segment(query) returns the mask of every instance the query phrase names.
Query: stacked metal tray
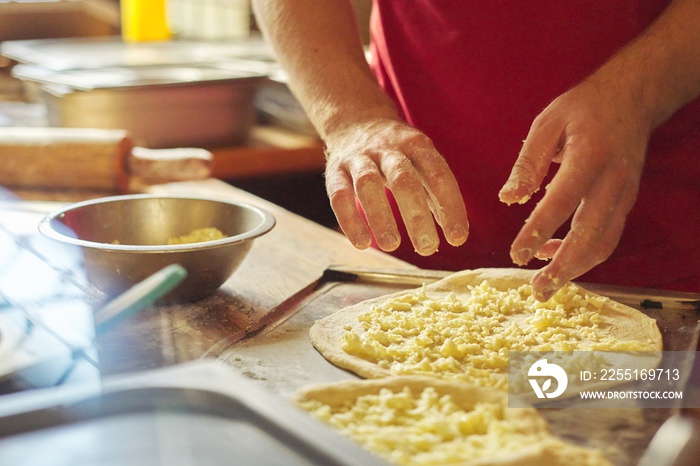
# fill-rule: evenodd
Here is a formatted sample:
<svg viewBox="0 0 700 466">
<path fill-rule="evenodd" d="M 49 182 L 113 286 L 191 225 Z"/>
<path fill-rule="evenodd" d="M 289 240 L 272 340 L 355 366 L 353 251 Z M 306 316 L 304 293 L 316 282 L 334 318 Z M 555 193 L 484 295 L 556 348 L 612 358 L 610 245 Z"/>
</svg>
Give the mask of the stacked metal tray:
<svg viewBox="0 0 700 466">
<path fill-rule="evenodd" d="M 268 71 L 265 61 L 255 58 L 265 54 L 262 43 L 219 44 L 203 42 L 171 41 L 129 44 L 117 37 L 99 38 L 45 39 L 2 43 L 0 53 L 18 63 L 12 70 L 12 75 L 24 83 L 27 94 L 45 106 L 49 125 L 59 127 L 90 127 L 128 130 L 140 146 L 153 148 L 230 146 L 243 143 L 256 119 L 254 100 L 258 87 L 267 82 Z"/>
</svg>

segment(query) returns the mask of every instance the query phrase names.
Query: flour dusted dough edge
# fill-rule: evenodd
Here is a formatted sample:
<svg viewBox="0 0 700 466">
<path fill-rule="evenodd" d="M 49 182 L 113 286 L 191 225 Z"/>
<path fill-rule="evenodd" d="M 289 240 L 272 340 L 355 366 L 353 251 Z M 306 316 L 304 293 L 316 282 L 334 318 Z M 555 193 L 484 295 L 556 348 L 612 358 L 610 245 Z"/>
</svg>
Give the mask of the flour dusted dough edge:
<svg viewBox="0 0 700 466">
<path fill-rule="evenodd" d="M 486 402 L 501 403 L 505 409 L 505 419 L 525 423 L 535 429 L 546 434 L 546 438 L 536 444 L 528 445 L 514 452 L 495 452 L 492 457 L 468 461 L 459 464 L 474 466 L 540 466 L 544 464 L 568 466 L 587 465 L 605 466 L 610 464 L 599 451 L 568 444 L 553 435 L 547 423 L 534 408 L 507 408 L 507 393 L 457 381 L 438 379 L 427 376 L 392 376 L 384 378 L 359 380 L 348 380 L 307 386 L 300 389 L 292 395 L 292 400 L 298 404 L 312 399 L 334 407 L 339 407 L 349 400 L 354 400 L 363 395 L 376 394 L 385 387 L 395 393 L 400 391 L 407 386 L 415 393 L 431 386 L 439 395 L 449 395 L 461 408 L 470 409 L 478 402 Z"/>
<path fill-rule="evenodd" d="M 335 313 L 317 321 L 310 329 L 309 334 L 312 344 L 328 361 L 341 368 L 351 371 L 364 378 L 379 378 L 395 375 L 390 371 L 382 368 L 374 363 L 349 354 L 342 350 L 342 340 L 345 334 L 344 327 L 350 325 L 353 329 L 362 331 L 361 325 L 356 317 L 370 309 L 372 305 L 384 302 L 395 297 L 412 293 L 416 290 L 404 290 L 398 292 L 371 299 L 340 310 Z M 655 320 L 635 309 L 591 292 L 579 286 L 579 290 L 589 296 L 597 296 L 605 301 L 599 312 L 601 319 L 600 328 L 620 340 L 649 340 L 655 343 L 655 351 L 662 351 L 662 337 Z M 507 268 L 484 268 L 456 272 L 440 280 L 425 286 L 427 294 L 434 297 L 445 296 L 452 292 L 469 297 L 468 285 L 478 285 L 485 280 L 492 286 L 500 290 L 517 287 L 530 281 L 535 271 L 523 269 Z"/>
</svg>

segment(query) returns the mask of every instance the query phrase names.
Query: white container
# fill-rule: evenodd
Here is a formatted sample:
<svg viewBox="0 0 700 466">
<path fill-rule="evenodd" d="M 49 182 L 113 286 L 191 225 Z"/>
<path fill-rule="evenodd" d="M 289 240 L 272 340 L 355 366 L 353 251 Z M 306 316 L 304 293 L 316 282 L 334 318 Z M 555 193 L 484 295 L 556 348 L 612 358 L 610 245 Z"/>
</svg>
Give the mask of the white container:
<svg viewBox="0 0 700 466">
<path fill-rule="evenodd" d="M 176 36 L 181 39 L 209 40 L 222 41 L 244 39 L 250 36 L 251 7 L 249 0 L 168 0 L 168 18 L 171 29 Z"/>
</svg>

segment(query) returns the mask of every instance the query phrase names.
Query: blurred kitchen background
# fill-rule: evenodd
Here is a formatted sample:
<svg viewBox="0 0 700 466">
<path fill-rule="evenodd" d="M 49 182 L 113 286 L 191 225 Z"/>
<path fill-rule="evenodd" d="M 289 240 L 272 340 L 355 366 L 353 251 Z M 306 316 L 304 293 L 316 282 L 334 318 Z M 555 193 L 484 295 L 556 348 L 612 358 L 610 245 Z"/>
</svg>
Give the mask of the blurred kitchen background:
<svg viewBox="0 0 700 466">
<path fill-rule="evenodd" d="M 212 175 L 333 229 L 336 225 L 323 186 L 324 158 L 320 141 L 304 113 L 287 88 L 284 75 L 256 25 L 249 0 L 121 0 L 32 0 L 0 1 L 0 127 L 47 127 L 110 128 L 127 130 L 139 147 L 154 148 L 198 147 L 212 152 Z M 17 191 L 20 197 L 71 201 L 69 192 L 24 186 Z M 368 22 L 371 0 L 354 0 L 363 41 L 368 42 Z"/>
</svg>

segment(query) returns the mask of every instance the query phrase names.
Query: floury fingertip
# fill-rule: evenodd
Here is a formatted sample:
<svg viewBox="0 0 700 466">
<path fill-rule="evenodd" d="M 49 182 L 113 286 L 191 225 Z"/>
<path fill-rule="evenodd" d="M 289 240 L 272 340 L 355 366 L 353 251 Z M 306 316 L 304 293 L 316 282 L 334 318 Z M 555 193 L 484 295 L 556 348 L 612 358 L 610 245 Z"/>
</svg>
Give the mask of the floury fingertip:
<svg viewBox="0 0 700 466">
<path fill-rule="evenodd" d="M 455 245 L 459 245 L 463 244 L 466 240 L 468 236 L 468 228 L 465 228 L 463 225 L 459 224 L 452 227 L 450 231 L 450 236 L 451 244 Z"/>
<path fill-rule="evenodd" d="M 513 180 L 509 180 L 502 188 L 499 193 L 499 200 L 504 203 L 508 205 L 516 204 L 523 204 L 527 202 L 531 198 L 531 194 L 527 194 L 517 195 L 516 191 L 522 187 L 518 181 Z"/>
<path fill-rule="evenodd" d="M 533 250 L 529 248 L 524 248 L 519 250 L 511 252 L 511 257 L 513 261 L 516 265 L 523 266 L 527 264 L 533 256 Z"/>
</svg>

